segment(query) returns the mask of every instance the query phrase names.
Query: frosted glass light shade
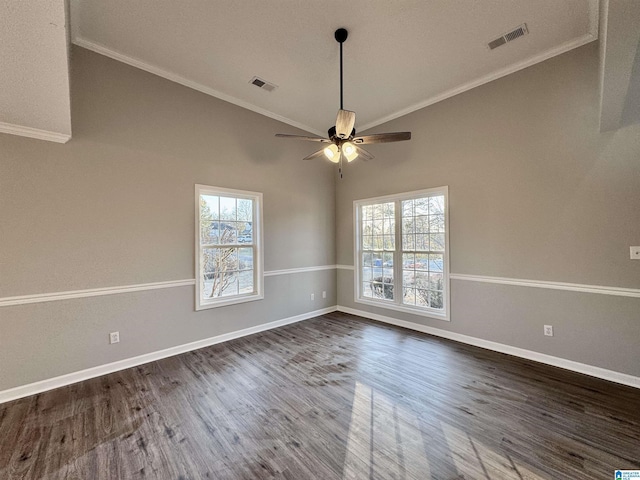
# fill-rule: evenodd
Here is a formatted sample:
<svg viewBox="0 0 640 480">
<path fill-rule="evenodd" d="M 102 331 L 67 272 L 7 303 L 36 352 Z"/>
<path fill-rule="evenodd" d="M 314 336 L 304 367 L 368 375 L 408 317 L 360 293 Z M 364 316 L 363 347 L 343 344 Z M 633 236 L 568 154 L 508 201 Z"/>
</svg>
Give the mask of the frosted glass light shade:
<svg viewBox="0 0 640 480">
<path fill-rule="evenodd" d="M 332 162 L 334 163 L 338 163 L 339 161 L 339 150 L 337 146 L 338 145 L 332 144 L 324 149 L 324 153 L 327 158 L 328 159 Z"/>
</svg>

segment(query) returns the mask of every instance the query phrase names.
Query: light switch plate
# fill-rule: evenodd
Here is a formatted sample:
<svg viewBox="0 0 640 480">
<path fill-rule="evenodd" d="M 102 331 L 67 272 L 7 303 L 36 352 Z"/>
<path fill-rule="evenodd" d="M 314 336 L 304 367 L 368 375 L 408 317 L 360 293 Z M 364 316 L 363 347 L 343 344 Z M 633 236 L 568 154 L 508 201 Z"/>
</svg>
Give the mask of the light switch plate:
<svg viewBox="0 0 640 480">
<path fill-rule="evenodd" d="M 630 249 L 630 258 L 632 259 L 636 259 L 640 260 L 640 246 L 631 246 Z"/>
</svg>

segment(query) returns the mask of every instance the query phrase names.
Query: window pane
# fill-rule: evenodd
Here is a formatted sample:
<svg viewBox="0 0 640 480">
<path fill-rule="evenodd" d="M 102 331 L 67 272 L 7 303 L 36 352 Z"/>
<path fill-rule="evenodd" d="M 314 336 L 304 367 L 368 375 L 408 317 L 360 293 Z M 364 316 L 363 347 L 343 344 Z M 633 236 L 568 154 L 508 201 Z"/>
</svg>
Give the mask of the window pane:
<svg viewBox="0 0 640 480">
<path fill-rule="evenodd" d="M 218 297 L 224 294 L 228 286 L 236 276 L 237 264 L 237 251 L 233 248 L 206 248 L 201 252 L 203 278 L 202 276 L 202 296 L 204 299 L 209 298 Z"/>
<path fill-rule="evenodd" d="M 427 197 L 425 198 L 416 199 L 414 200 L 415 208 L 415 214 L 416 216 L 427 215 L 429 212 L 429 198 Z"/>
<path fill-rule="evenodd" d="M 383 235 L 374 235 L 372 238 L 373 249 L 376 250 L 382 250 L 384 247 L 384 239 Z"/>
<path fill-rule="evenodd" d="M 363 222 L 364 221 L 371 221 L 372 219 L 372 208 L 370 205 L 366 205 L 361 207 L 361 213 Z"/>
<path fill-rule="evenodd" d="M 219 197 L 210 195 L 200 195 L 201 203 L 201 219 L 203 215 L 209 217 L 214 220 L 219 219 Z"/>
<path fill-rule="evenodd" d="M 429 213 L 434 214 L 444 214 L 444 198 L 443 194 L 438 196 L 434 196 L 429 198 Z"/>
<path fill-rule="evenodd" d="M 254 277 L 252 269 L 251 271 L 242 271 L 238 273 L 238 285 L 240 294 L 252 293 L 254 290 Z"/>
<path fill-rule="evenodd" d="M 439 232 L 443 233 L 445 230 L 444 215 L 431 215 L 430 218 L 430 232 L 435 233 L 435 232 Z"/>
<path fill-rule="evenodd" d="M 443 289 L 443 274 L 441 273 L 430 273 L 429 276 L 429 283 L 428 288 L 431 290 L 435 290 L 442 291 Z"/>
<path fill-rule="evenodd" d="M 415 256 L 416 268 L 418 270 L 428 270 L 428 254 L 416 254 Z"/>
<path fill-rule="evenodd" d="M 429 257 L 429 270 L 433 272 L 443 272 L 443 266 L 444 262 L 442 254 L 430 254 Z"/>
<path fill-rule="evenodd" d="M 437 234 L 431 234 L 430 237 L 430 250 L 433 251 L 444 251 L 445 247 L 445 238 L 444 234 L 439 233 Z"/>
<path fill-rule="evenodd" d="M 393 266 L 393 253 L 383 253 L 383 267 L 390 268 L 394 267 Z"/>
<path fill-rule="evenodd" d="M 241 222 L 239 225 L 238 235 L 237 239 L 238 243 L 251 244 L 253 243 L 253 239 L 252 222 Z"/>
<path fill-rule="evenodd" d="M 368 252 L 366 252 L 362 254 L 362 266 L 369 267 L 371 267 L 373 262 L 373 257 L 372 253 Z"/>
<path fill-rule="evenodd" d="M 378 298 L 382 298 L 390 300 L 393 299 L 393 286 L 392 279 L 388 277 L 377 276 L 373 279 L 372 286 L 372 293 L 373 297 Z"/>
<path fill-rule="evenodd" d="M 221 292 L 222 290 L 221 296 L 231 296 L 239 294 L 238 287 L 238 272 L 230 272 L 225 275 L 225 283 L 221 287 Z"/>
<path fill-rule="evenodd" d="M 412 288 L 404 287 L 403 292 L 404 290 L 403 299 L 403 303 L 409 305 L 415 305 L 415 288 Z"/>
<path fill-rule="evenodd" d="M 413 234 L 407 234 L 402 237 L 402 241 L 403 245 L 402 246 L 403 250 L 415 250 L 415 235 Z"/>
<path fill-rule="evenodd" d="M 424 289 L 428 289 L 429 284 L 428 283 L 428 273 L 421 271 L 416 271 L 414 275 L 414 278 L 411 286 L 414 286 L 415 288 Z"/>
<path fill-rule="evenodd" d="M 405 200 L 401 202 L 402 208 L 402 214 L 403 218 L 407 218 L 415 216 L 413 210 L 414 206 L 414 200 Z"/>
<path fill-rule="evenodd" d="M 429 236 L 424 234 L 416 234 L 415 239 L 415 250 L 417 250 L 428 251 L 429 247 Z"/>
<path fill-rule="evenodd" d="M 253 270 L 253 248 L 239 248 L 238 251 L 238 262 L 239 270 Z"/>
<path fill-rule="evenodd" d="M 249 199 L 237 199 L 237 220 L 244 222 L 251 222 L 253 214 L 253 201 Z"/>
<path fill-rule="evenodd" d="M 416 233 L 429 233 L 429 217 L 424 215 L 419 216 L 413 217 L 414 228 Z"/>
<path fill-rule="evenodd" d="M 412 253 L 406 253 L 402 255 L 403 259 L 403 268 L 410 268 L 415 262 L 415 255 Z"/>
<path fill-rule="evenodd" d="M 416 305 L 418 306 L 425 307 L 429 307 L 429 298 L 430 292 L 426 290 L 418 289 L 416 289 L 415 298 L 416 296 Z"/>
<path fill-rule="evenodd" d="M 200 216 L 199 220 L 200 224 L 200 241 L 206 244 L 213 243 L 215 234 L 212 230 L 218 215 L 218 197 L 216 197 L 205 195 L 200 195 Z"/>
<path fill-rule="evenodd" d="M 236 199 L 228 197 L 220 197 L 220 216 L 221 220 L 236 220 Z"/>
<path fill-rule="evenodd" d="M 365 281 L 371 281 L 373 278 L 373 269 L 371 268 L 363 268 L 362 275 L 362 280 Z"/>
<path fill-rule="evenodd" d="M 369 297 L 369 298 L 373 297 L 373 290 L 371 282 L 363 282 L 362 287 L 362 293 L 364 297 Z"/>
<path fill-rule="evenodd" d="M 429 293 L 429 303 L 431 307 L 431 308 L 442 309 L 443 307 L 443 292 L 431 291 Z"/>
<path fill-rule="evenodd" d="M 385 235 L 383 240 L 384 242 L 384 250 L 391 251 L 395 250 L 395 237 L 392 235 Z"/>
</svg>

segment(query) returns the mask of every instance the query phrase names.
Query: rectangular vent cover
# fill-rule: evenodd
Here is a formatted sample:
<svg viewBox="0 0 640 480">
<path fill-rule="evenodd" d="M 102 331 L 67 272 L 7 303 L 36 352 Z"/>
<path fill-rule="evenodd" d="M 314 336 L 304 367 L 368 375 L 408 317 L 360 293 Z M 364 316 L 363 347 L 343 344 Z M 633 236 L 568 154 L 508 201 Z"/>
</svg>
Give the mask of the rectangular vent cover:
<svg viewBox="0 0 640 480">
<path fill-rule="evenodd" d="M 249 83 L 258 87 L 266 91 L 271 92 L 277 88 L 277 86 L 276 85 L 269 82 L 256 76 L 251 79 Z"/>
<path fill-rule="evenodd" d="M 489 49 L 492 50 L 496 48 L 514 40 L 529 33 L 526 23 L 524 23 L 513 30 L 505 34 L 500 37 L 489 42 L 488 45 Z"/>
</svg>

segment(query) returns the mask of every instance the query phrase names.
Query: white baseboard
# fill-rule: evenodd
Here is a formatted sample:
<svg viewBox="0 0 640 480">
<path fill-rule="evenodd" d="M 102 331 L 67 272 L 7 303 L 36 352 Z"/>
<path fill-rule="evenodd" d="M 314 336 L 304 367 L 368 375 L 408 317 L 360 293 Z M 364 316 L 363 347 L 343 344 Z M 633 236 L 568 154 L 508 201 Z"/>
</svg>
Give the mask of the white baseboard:
<svg viewBox="0 0 640 480">
<path fill-rule="evenodd" d="M 425 333 L 498 352 L 507 354 L 591 376 L 640 389 L 640 377 L 630 375 L 557 357 L 500 343 L 490 341 L 453 332 L 385 316 L 338 305 L 337 311 L 343 312 Z"/>
<path fill-rule="evenodd" d="M 9 389 L 0 392 L 0 404 L 21 398 L 111 373 L 154 361 L 184 353 L 231 340 L 287 325 L 336 311 L 336 305 L 291 317 L 228 333 L 146 354 L 83 370 Z"/>
</svg>

